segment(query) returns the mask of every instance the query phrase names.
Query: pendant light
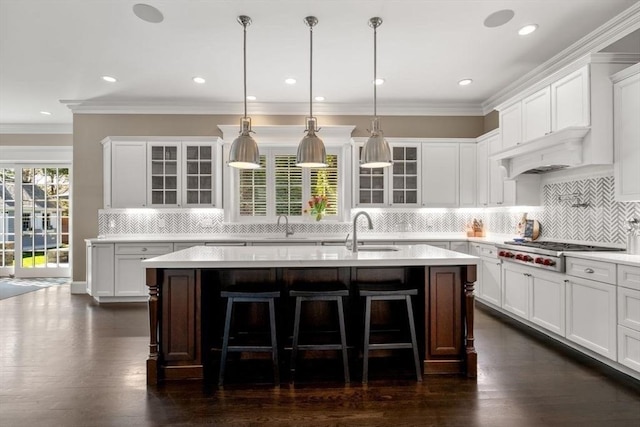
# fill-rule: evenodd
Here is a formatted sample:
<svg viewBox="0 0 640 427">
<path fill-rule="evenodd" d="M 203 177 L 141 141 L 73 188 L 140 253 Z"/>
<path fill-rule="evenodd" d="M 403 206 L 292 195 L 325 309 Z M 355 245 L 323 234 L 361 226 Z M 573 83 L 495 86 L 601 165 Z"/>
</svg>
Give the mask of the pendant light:
<svg viewBox="0 0 640 427">
<path fill-rule="evenodd" d="M 309 16 L 305 18 L 305 24 L 309 27 L 310 35 L 310 103 L 310 113 L 306 120 L 306 134 L 302 139 L 298 147 L 296 161 L 296 166 L 301 167 L 311 167 L 316 168 L 327 167 L 326 158 L 326 151 L 322 139 L 315 133 L 320 130 L 316 128 L 317 124 L 317 119 L 313 116 L 312 109 L 313 92 L 312 88 L 313 78 L 312 68 L 313 62 L 313 28 L 318 22 L 317 18 L 313 16 Z"/>
<path fill-rule="evenodd" d="M 372 123 L 371 135 L 366 142 L 361 152 L 360 167 L 372 168 L 387 167 L 392 164 L 391 153 L 389 145 L 385 139 L 383 132 L 379 124 L 379 119 L 377 116 L 377 71 L 376 67 L 377 59 L 377 28 L 384 22 L 378 17 L 374 17 L 369 20 L 369 24 L 374 30 L 374 76 L 373 80 L 374 94 L 374 116 Z"/>
<path fill-rule="evenodd" d="M 231 146 L 228 165 L 235 168 L 244 169 L 253 169 L 260 168 L 259 156 L 259 150 L 256 141 L 251 135 L 251 118 L 247 116 L 247 100 L 246 67 L 246 34 L 247 26 L 251 24 L 251 18 L 242 14 L 236 19 L 244 27 L 243 57 L 244 71 L 243 69 L 244 79 L 244 115 L 241 119 L 241 127 L 239 136 L 233 142 Z"/>
</svg>

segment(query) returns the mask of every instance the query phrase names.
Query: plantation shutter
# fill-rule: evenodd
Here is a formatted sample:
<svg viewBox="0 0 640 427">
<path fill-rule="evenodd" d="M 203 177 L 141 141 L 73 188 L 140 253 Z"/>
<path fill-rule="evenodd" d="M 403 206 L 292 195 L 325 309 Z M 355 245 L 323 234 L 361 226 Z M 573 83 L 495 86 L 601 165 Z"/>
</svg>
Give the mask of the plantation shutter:
<svg viewBox="0 0 640 427">
<path fill-rule="evenodd" d="M 302 168 L 295 166 L 296 160 L 296 155 L 274 155 L 275 171 L 275 215 L 281 215 L 298 216 L 302 215 L 302 197 L 303 191 Z"/>
<path fill-rule="evenodd" d="M 239 170 L 239 212 L 240 216 L 267 216 L 267 181 L 266 156 L 260 155 L 260 169 L 245 169 Z"/>
</svg>

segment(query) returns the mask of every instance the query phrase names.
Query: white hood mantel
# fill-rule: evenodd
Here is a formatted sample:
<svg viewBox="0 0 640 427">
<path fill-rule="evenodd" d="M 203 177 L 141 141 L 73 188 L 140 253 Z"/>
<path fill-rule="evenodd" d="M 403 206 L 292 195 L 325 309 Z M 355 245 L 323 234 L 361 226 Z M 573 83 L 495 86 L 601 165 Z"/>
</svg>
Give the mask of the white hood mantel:
<svg viewBox="0 0 640 427">
<path fill-rule="evenodd" d="M 590 131 L 590 127 L 569 127 L 498 152 L 489 157 L 493 160 L 498 160 L 506 172 L 506 179 L 512 179 L 524 173 L 535 174 L 584 165 L 583 156 L 583 145 L 585 138 Z"/>
</svg>

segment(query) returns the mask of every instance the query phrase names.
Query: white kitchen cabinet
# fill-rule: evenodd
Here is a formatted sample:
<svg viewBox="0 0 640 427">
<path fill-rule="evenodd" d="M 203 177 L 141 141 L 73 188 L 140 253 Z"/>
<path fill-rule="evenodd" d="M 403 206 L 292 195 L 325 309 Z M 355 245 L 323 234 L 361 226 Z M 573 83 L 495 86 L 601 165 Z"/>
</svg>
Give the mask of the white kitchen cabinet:
<svg viewBox="0 0 640 427">
<path fill-rule="evenodd" d="M 423 167 L 422 178 L 422 182 L 423 198 L 422 205 L 426 207 L 457 207 L 459 203 L 459 178 L 460 174 L 459 165 L 459 145 L 456 143 L 437 143 L 433 144 L 429 143 L 422 146 L 422 163 Z"/>
<path fill-rule="evenodd" d="M 565 275 L 554 272 L 531 269 L 529 303 L 529 320 L 534 323 L 560 336 L 565 336 Z"/>
<path fill-rule="evenodd" d="M 502 262 L 497 258 L 497 254 L 495 246 L 487 244 L 471 242 L 469 246 L 470 255 L 481 257 L 481 261 L 478 265 L 477 272 L 476 297 L 482 302 L 491 304 L 499 308 L 501 305 L 501 266 Z"/>
<path fill-rule="evenodd" d="M 476 185 L 476 195 L 477 205 L 480 207 L 484 207 L 488 206 L 489 200 L 489 174 L 488 167 L 489 163 L 488 158 L 488 140 L 479 140 L 476 149 L 476 172 L 477 176 Z"/>
<path fill-rule="evenodd" d="M 421 144 L 408 142 L 398 142 L 390 144 L 392 153 L 393 164 L 386 168 L 360 168 L 359 161 L 362 145 L 355 146 L 358 155 L 354 157 L 354 170 L 358 171 L 354 184 L 354 204 L 358 207 L 383 207 L 387 206 L 406 207 L 419 207 L 421 202 L 420 173 L 421 173 L 420 156 Z"/>
<path fill-rule="evenodd" d="M 469 254 L 469 243 L 465 241 L 451 241 L 449 244 L 449 249 L 453 251 L 462 253 Z"/>
<path fill-rule="evenodd" d="M 611 76 L 614 83 L 614 163 L 615 195 L 616 201 L 640 201 L 640 63 Z"/>
<path fill-rule="evenodd" d="M 594 352 L 613 360 L 617 360 L 616 356 L 617 350 L 616 341 L 617 327 L 616 304 L 616 285 L 581 278 L 574 276 L 567 276 L 566 289 L 566 338 Z"/>
<path fill-rule="evenodd" d="M 173 252 L 173 243 L 146 243 L 120 243 L 115 245 L 115 279 L 113 296 L 118 297 L 138 297 L 147 295 L 145 270 L 141 263 L 142 260 L 161 255 Z"/>
<path fill-rule="evenodd" d="M 500 136 L 500 144 L 495 145 L 490 152 L 492 154 L 501 150 L 510 148 L 519 144 L 522 142 L 522 103 L 519 101 L 501 110 L 499 116 Z"/>
<path fill-rule="evenodd" d="M 504 204 L 504 187 L 505 183 L 504 176 L 504 169 L 500 166 L 500 162 L 497 160 L 488 159 L 489 164 L 488 167 L 489 175 L 488 179 L 489 185 L 489 206 L 500 206 Z M 500 139 L 497 137 L 493 137 L 488 140 L 489 148 L 489 152 L 493 152 L 497 151 L 494 147 L 500 146 Z"/>
<path fill-rule="evenodd" d="M 523 99 L 522 104 L 522 125 L 523 141 L 529 141 L 540 137 L 546 135 L 551 132 L 551 89 L 547 86 L 535 93 Z"/>
<path fill-rule="evenodd" d="M 147 202 L 146 185 L 147 174 L 146 153 L 146 143 L 142 141 L 110 141 L 103 142 L 103 195 L 105 208 L 130 208 L 145 207 Z"/>
<path fill-rule="evenodd" d="M 618 356 L 618 362 L 623 365 L 640 372 L 640 267 L 636 267 L 622 264 L 617 266 L 618 278 Z"/>
<path fill-rule="evenodd" d="M 623 365 L 640 372 L 640 331 L 624 327 L 619 325 L 618 328 L 618 362 Z"/>
<path fill-rule="evenodd" d="M 102 297 L 109 297 L 114 295 L 114 267 L 115 263 L 114 252 L 114 244 L 110 243 L 87 243 L 86 271 L 87 279 L 87 293 L 98 300 Z"/>
<path fill-rule="evenodd" d="M 439 241 L 427 241 L 429 242 L 425 242 L 425 244 L 436 247 L 444 249 L 450 249 L 450 244 L 449 242 Z"/>
<path fill-rule="evenodd" d="M 476 144 L 471 144 L 459 143 L 459 207 L 476 207 L 476 188 L 477 174 L 476 170 L 477 166 L 476 153 Z"/>
<path fill-rule="evenodd" d="M 530 282 L 531 275 L 529 268 L 517 266 L 519 265 L 506 262 L 502 267 L 502 276 L 501 285 L 502 283 L 501 307 L 505 310 L 525 319 L 529 319 L 529 304 Z"/>
<path fill-rule="evenodd" d="M 570 127 L 577 126 L 590 126 L 590 89 L 589 66 L 583 66 L 583 67 L 567 75 L 551 84 L 550 88 L 551 94 L 551 131 L 556 131 Z"/>
<path fill-rule="evenodd" d="M 108 137 L 103 140 L 104 208 L 173 207 L 219 207 L 221 203 L 221 169 L 218 164 L 221 158 L 221 144 L 208 138 L 189 137 L 179 138 L 158 137 L 149 142 L 146 137 Z"/>
</svg>

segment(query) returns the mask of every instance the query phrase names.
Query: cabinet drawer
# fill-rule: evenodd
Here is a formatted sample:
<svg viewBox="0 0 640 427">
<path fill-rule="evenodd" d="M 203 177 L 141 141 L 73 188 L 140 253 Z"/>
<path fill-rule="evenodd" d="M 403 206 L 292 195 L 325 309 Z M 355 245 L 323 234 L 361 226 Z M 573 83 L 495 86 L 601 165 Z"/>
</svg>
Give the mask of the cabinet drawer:
<svg viewBox="0 0 640 427">
<path fill-rule="evenodd" d="M 618 265 L 618 285 L 624 287 L 634 289 L 640 291 L 640 268 L 626 265 Z"/>
<path fill-rule="evenodd" d="M 479 249 L 480 253 L 479 256 L 487 258 L 497 258 L 497 251 L 495 247 L 496 246 L 489 245 L 485 245 L 481 244 L 480 246 L 479 244 Z"/>
<path fill-rule="evenodd" d="M 173 252 L 173 243 L 123 243 L 115 245 L 115 251 L 116 255 L 160 255 Z"/>
<path fill-rule="evenodd" d="M 617 361 L 621 364 L 640 372 L 640 332 L 622 326 L 618 326 L 618 357 Z"/>
<path fill-rule="evenodd" d="M 605 262 L 568 257 L 566 257 L 566 274 L 574 276 L 616 285 L 616 264 Z"/>
<path fill-rule="evenodd" d="M 618 324 L 622 325 L 640 332 L 640 290 L 635 290 L 619 287 L 618 290 Z"/>
</svg>

